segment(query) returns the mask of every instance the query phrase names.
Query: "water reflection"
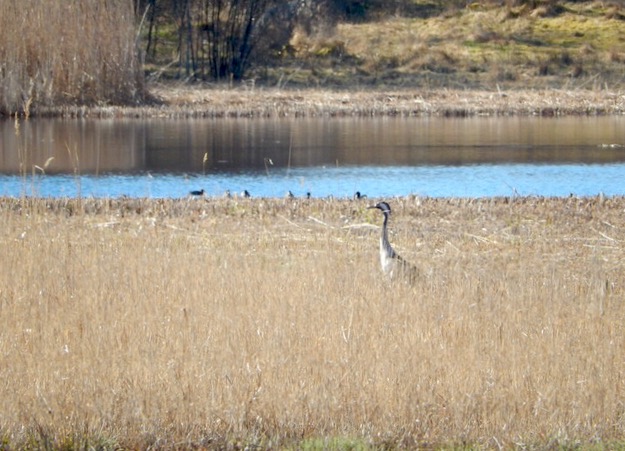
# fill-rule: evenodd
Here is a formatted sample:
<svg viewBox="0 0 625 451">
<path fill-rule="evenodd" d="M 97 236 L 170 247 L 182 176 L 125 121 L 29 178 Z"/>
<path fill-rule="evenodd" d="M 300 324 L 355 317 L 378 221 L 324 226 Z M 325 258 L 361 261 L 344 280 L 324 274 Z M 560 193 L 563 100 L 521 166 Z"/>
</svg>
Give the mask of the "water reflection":
<svg viewBox="0 0 625 451">
<path fill-rule="evenodd" d="M 0 172 L 6 174 L 32 171 L 33 165 L 41 166 L 51 157 L 55 157 L 45 172 L 54 173 L 153 172 L 160 173 L 255 170 L 265 170 L 265 158 L 271 158 L 277 168 L 332 165 L 383 166 L 458 165 L 511 162 L 520 163 L 604 163 L 625 161 L 625 118 L 619 117 L 600 117 L 596 118 L 487 118 L 453 119 L 425 118 L 255 120 L 178 120 L 162 119 L 140 120 L 74 120 L 42 119 L 22 122 L 17 129 L 12 121 L 0 122 Z"/>
<path fill-rule="evenodd" d="M 219 120 L 123 119 L 79 120 L 41 119 L 20 122 L 0 121 L 0 151 L 1 195 L 35 194 L 57 196 L 84 194 L 102 196 L 126 195 L 181 196 L 188 190 L 205 188 L 211 196 L 227 190 L 240 191 L 246 189 L 274 197 L 289 190 L 312 191 L 314 195 L 345 194 L 367 190 L 373 195 L 399 195 L 408 192 L 430 195 L 498 195 L 503 185 L 507 194 L 519 189 L 510 178 L 539 171 L 527 181 L 540 190 L 527 186 L 526 194 L 560 195 L 578 191 L 569 189 L 570 182 L 587 187 L 582 194 L 621 193 L 620 183 L 605 187 L 603 181 L 624 175 L 622 165 L 625 161 L 625 118 L 612 116 L 588 118 L 491 118 L 447 119 L 436 118 L 330 119 Z M 442 183 L 451 188 L 458 187 L 457 193 L 436 187 Z M 588 186 L 589 179 L 594 180 L 595 186 Z M 567 186 L 556 190 L 555 184 Z M 461 188 L 466 179 L 469 187 Z"/>
</svg>

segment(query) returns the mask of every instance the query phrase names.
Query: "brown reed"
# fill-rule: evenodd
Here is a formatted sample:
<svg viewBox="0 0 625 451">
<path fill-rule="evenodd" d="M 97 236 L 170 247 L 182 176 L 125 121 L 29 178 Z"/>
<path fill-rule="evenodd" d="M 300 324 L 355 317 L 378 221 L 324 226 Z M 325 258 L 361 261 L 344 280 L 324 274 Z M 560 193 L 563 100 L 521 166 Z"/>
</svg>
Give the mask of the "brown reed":
<svg viewBox="0 0 625 451">
<path fill-rule="evenodd" d="M 9 447 L 237 448 L 242 447 L 402 447 L 477 446 L 482 448 L 604 446 L 621 445 L 625 428 L 625 320 L 623 247 L 625 198 L 542 198 L 438 199 L 411 197 L 392 199 L 391 240 L 399 252 L 426 273 L 419 286 L 392 285 L 381 279 L 377 258 L 378 217 L 361 201 L 308 199 L 76 200 L 0 199 L 2 269 L 0 273 L 0 438 Z"/>
<path fill-rule="evenodd" d="M 86 0 L 68 3 L 50 0 L 26 0 L 18 2 L 0 0 L 0 27 L 3 31 L 0 59 L 2 66 L 0 73 L 0 114 L 22 114 L 27 115 L 52 107 L 59 113 L 65 107 L 79 105 L 134 104 L 143 99 L 143 76 L 136 41 L 136 26 L 132 0 Z"/>
</svg>

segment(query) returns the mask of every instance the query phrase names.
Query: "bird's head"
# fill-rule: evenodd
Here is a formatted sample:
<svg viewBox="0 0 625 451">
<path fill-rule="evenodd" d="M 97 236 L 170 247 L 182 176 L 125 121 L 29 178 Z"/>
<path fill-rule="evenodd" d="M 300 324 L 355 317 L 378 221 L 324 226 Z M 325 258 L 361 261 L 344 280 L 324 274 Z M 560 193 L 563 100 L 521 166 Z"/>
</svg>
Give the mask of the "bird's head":
<svg viewBox="0 0 625 451">
<path fill-rule="evenodd" d="M 386 202 L 380 202 L 375 205 L 376 206 L 371 206 L 367 208 L 373 209 L 377 209 L 381 210 L 384 214 L 389 214 L 390 216 L 391 210 L 390 205 Z"/>
</svg>

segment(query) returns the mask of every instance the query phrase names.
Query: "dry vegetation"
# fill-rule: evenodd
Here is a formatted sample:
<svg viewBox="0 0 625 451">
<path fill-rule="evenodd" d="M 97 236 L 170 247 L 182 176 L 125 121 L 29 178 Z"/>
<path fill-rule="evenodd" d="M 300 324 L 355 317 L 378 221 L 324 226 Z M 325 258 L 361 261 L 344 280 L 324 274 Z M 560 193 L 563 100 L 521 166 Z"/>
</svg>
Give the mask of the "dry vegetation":
<svg viewBox="0 0 625 451">
<path fill-rule="evenodd" d="M 625 10 L 621 2 L 553 1 L 550 7 L 539 6 L 544 2 L 524 3 L 518 7 L 508 6 L 515 2 L 483 1 L 472 2 L 467 8 L 449 8 L 437 15 L 422 17 L 387 15 L 378 20 L 361 23 L 340 23 L 333 34 L 304 35 L 296 33 L 291 41 L 293 50 L 298 57 L 292 71 L 282 67 L 277 70 L 280 85 L 300 85 L 377 86 L 381 88 L 418 87 L 425 89 L 546 89 L 598 89 L 623 87 L 623 64 L 625 60 Z"/>
<path fill-rule="evenodd" d="M 165 84 L 152 86 L 151 93 L 162 101 L 160 105 L 146 106 L 134 108 L 109 106 L 97 107 L 72 107 L 40 109 L 41 114 L 60 114 L 67 117 L 114 118 L 132 117 L 194 118 L 343 117 L 406 116 L 448 116 L 452 117 L 530 115 L 551 117 L 555 116 L 578 115 L 588 116 L 625 114 L 625 92 L 618 90 L 508 90 L 504 91 L 436 89 L 432 90 L 410 89 L 371 90 L 366 88 L 350 90 L 258 88 L 249 89 L 245 87 L 231 88 L 210 86 Z"/>
<path fill-rule="evenodd" d="M 356 89 L 349 91 L 338 91 L 314 89 L 298 90 L 263 89 L 223 89 L 177 86 L 154 87 L 153 92 L 167 104 L 167 108 L 144 108 L 134 111 L 126 109 L 105 109 L 98 111 L 92 110 L 92 114 L 104 116 L 117 116 L 129 114 L 157 115 L 171 117 L 266 117 L 405 116 L 463 116 L 528 115 L 548 116 L 625 114 L 625 93 L 619 90 L 517 90 L 503 91 L 434 89 L 378 90 Z"/>
<path fill-rule="evenodd" d="M 27 115 L 42 108 L 54 108 L 58 110 L 67 105 L 135 104 L 143 99 L 143 77 L 135 45 L 136 33 L 135 17 L 131 0 L 84 0 L 78 3 L 69 3 L 53 0 L 25 0 L 17 2 L 10 0 L 0 0 L 0 27 L 3 31 L 0 47 L 0 116 L 17 113 Z"/>
<path fill-rule="evenodd" d="M 517 447 L 622 446 L 625 429 L 625 268 L 623 263 L 625 198 L 590 198 L 433 199 L 413 198 L 393 199 L 392 239 L 399 251 L 426 273 L 417 286 L 390 285 L 379 279 L 377 247 L 379 216 L 357 201 L 238 199 L 155 200 L 64 200 L 0 199 L 2 270 L 0 274 L 0 434 L 3 446 L 68 448 L 89 446 L 142 448 L 229 447 L 389 447 L 444 446 Z"/>
<path fill-rule="evenodd" d="M 158 54 L 145 66 L 138 49 L 143 47 L 141 17 L 135 16 L 132 0 L 91 0 L 70 7 L 56 0 L 15 2 L 0 0 L 0 27 L 4 31 L 0 51 L 0 115 L 18 114 L 107 117 L 124 116 L 206 117 L 380 115 L 575 114 L 622 114 L 625 54 L 625 10 L 621 2 L 603 1 L 499 2 L 484 0 L 460 7 L 464 2 L 403 1 L 404 10 L 384 9 L 377 17 L 358 23 L 344 22 L 310 31 L 298 27 L 278 57 L 270 54 L 250 70 L 241 85 L 187 84 L 193 77 L 172 82 L 180 68 L 176 63 L 180 44 L 172 24 L 160 28 Z M 143 71 L 147 73 L 148 87 L 144 84 Z M 409 10 L 430 12 L 411 14 Z"/>
</svg>

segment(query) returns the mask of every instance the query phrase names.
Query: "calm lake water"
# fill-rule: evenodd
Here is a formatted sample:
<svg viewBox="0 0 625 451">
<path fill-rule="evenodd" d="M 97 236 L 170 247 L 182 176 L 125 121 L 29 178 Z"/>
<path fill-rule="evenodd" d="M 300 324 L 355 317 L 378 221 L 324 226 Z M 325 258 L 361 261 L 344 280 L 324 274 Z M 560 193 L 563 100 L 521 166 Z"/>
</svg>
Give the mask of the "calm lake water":
<svg viewBox="0 0 625 451">
<path fill-rule="evenodd" d="M 204 189 L 207 196 L 221 196 L 228 190 L 235 195 L 247 189 L 253 196 L 282 197 L 289 190 L 296 195 L 351 197 L 357 190 L 373 198 L 413 194 L 437 197 L 469 197 L 527 195 L 561 196 L 619 195 L 625 194 L 625 117 L 518 118 L 379 118 L 191 120 L 153 119 L 75 120 L 39 119 L 16 123 L 12 121 L 0 121 L 0 196 L 74 197 L 79 196 L 110 197 L 184 197 L 192 190 Z"/>
</svg>

